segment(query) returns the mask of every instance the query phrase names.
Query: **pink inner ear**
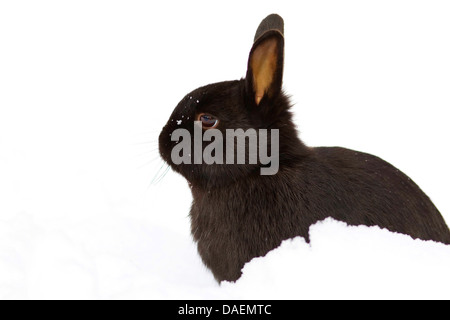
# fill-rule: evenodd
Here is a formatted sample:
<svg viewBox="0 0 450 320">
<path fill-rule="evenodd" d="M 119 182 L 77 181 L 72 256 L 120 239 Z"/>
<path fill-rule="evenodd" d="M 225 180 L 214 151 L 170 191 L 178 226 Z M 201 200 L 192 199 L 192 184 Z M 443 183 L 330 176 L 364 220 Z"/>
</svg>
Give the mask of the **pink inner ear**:
<svg viewBox="0 0 450 320">
<path fill-rule="evenodd" d="M 259 104 L 263 97 L 263 94 L 262 96 L 260 95 L 256 95 L 256 96 L 255 100 L 257 105 L 259 105 Z"/>
<path fill-rule="evenodd" d="M 273 80 L 277 65 L 277 57 L 278 53 L 277 42 L 276 38 L 269 38 L 261 43 L 255 49 L 252 54 L 251 61 L 251 65 L 253 76 L 253 81 L 255 96 L 255 100 L 257 105 L 259 105 L 260 101 L 269 90 Z"/>
</svg>

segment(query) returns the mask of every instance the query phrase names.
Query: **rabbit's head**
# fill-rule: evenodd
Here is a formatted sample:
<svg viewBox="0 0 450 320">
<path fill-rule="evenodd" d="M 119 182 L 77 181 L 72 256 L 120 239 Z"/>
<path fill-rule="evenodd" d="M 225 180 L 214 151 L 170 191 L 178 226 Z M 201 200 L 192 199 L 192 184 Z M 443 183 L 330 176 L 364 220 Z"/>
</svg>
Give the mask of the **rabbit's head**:
<svg viewBox="0 0 450 320">
<path fill-rule="evenodd" d="M 257 161 L 249 161 L 252 153 L 250 146 L 245 149 L 245 163 L 235 161 L 232 165 L 227 160 L 231 153 L 236 154 L 239 142 L 237 137 L 227 136 L 227 132 L 244 133 L 249 144 L 258 142 L 251 137 L 260 138 L 260 129 L 267 130 L 267 155 L 277 151 L 280 160 L 287 164 L 300 153 L 304 146 L 297 137 L 295 127 L 291 121 L 288 98 L 282 91 L 284 52 L 283 19 L 277 15 L 271 15 L 262 21 L 256 33 L 254 42 L 249 55 L 247 74 L 245 79 L 211 84 L 197 89 L 185 96 L 176 107 L 162 131 L 159 138 L 159 147 L 162 158 L 177 172 L 183 175 L 193 187 L 206 187 L 210 188 L 230 183 L 244 177 L 261 174 L 261 167 L 273 167 L 274 157 L 270 164 L 257 157 Z M 201 157 L 209 153 L 217 161 L 209 161 Z M 272 130 L 276 130 L 278 141 L 274 140 L 275 135 Z M 260 151 L 260 145 L 255 150 Z M 174 155 L 179 158 L 174 161 Z M 218 135 L 222 134 L 222 140 Z M 276 149 L 273 143 L 277 143 Z"/>
</svg>

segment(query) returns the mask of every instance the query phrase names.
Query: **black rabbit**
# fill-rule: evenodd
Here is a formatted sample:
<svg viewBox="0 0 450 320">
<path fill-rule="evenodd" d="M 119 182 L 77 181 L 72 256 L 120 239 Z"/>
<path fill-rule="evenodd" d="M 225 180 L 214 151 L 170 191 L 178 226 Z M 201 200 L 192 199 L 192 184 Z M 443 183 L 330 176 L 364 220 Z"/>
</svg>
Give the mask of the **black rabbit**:
<svg viewBox="0 0 450 320">
<path fill-rule="evenodd" d="M 263 20 L 258 28 L 249 58 L 247 74 L 245 79 L 212 84 L 198 89 L 187 95 L 177 106 L 159 137 L 159 147 L 162 158 L 176 171 L 187 179 L 192 191 L 193 202 L 190 214 L 192 233 L 203 261 L 212 271 L 216 279 L 234 281 L 240 277 L 242 266 L 254 257 L 261 256 L 280 245 L 283 240 L 300 235 L 309 241 L 308 228 L 317 221 L 330 217 L 354 225 L 376 226 L 424 240 L 433 240 L 450 245 L 450 231 L 440 213 L 430 200 L 410 178 L 388 163 L 373 155 L 337 147 L 308 148 L 299 138 L 291 117 L 289 100 L 282 90 L 284 50 L 283 19 L 274 13 Z M 255 163 L 232 164 L 184 162 L 176 165 L 171 157 L 173 149 L 180 141 L 172 136 L 176 129 L 183 129 L 193 137 L 196 126 L 200 120 L 203 133 L 214 127 L 225 135 L 226 129 L 279 129 L 279 166 L 277 174 L 262 175 L 260 169 L 270 165 L 259 160 Z M 191 160 L 196 148 L 192 145 L 192 150 L 185 156 Z M 201 146 L 201 152 L 211 143 L 204 142 Z M 273 146 L 270 142 L 267 147 L 273 151 Z M 224 139 L 224 145 L 231 139 Z"/>
</svg>

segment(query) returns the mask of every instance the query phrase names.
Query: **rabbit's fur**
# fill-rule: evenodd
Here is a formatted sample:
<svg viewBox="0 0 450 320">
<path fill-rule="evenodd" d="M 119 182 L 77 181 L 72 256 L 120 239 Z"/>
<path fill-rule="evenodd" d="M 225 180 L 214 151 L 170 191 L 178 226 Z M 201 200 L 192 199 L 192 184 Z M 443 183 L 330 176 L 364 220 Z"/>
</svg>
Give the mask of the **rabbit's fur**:
<svg viewBox="0 0 450 320">
<path fill-rule="evenodd" d="M 280 245 L 281 241 L 300 235 L 309 241 L 308 228 L 317 221 L 330 217 L 354 225 L 376 226 L 424 240 L 431 240 L 450 244 L 450 231 L 440 213 L 430 200 L 412 180 L 390 164 L 373 155 L 337 147 L 309 148 L 299 139 L 290 111 L 289 100 L 282 90 L 284 48 L 283 21 L 278 15 L 270 15 L 261 24 L 257 31 L 249 60 L 246 79 L 212 84 L 198 89 L 187 95 L 178 105 L 160 135 L 159 142 L 161 156 L 172 168 L 187 179 L 192 191 L 191 230 L 204 263 L 209 267 L 218 281 L 226 280 L 235 281 L 240 277 L 242 266 L 254 257 L 261 256 Z M 223 132 L 227 129 L 279 129 L 279 172 L 274 175 L 260 175 L 261 164 L 210 165 L 204 164 L 174 164 L 171 159 L 171 150 L 177 144 L 170 138 L 174 129 L 183 128 L 192 133 L 195 119 L 201 113 L 213 114 L 220 121 L 217 129 Z M 183 119 L 182 123 L 174 120 Z"/>
</svg>

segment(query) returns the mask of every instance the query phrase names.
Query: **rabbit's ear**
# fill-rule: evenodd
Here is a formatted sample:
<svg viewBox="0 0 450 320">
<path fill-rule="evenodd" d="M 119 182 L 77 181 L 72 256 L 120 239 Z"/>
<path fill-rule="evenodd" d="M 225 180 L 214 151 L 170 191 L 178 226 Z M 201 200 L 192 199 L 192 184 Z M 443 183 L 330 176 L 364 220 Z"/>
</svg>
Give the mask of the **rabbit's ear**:
<svg viewBox="0 0 450 320">
<path fill-rule="evenodd" d="M 262 21 L 256 33 L 254 43 L 249 56 L 248 67 L 246 79 L 247 93 L 251 95 L 254 102 L 259 105 L 264 98 L 271 99 L 277 96 L 281 91 L 283 71 L 284 55 L 284 50 L 283 21 L 281 17 L 277 15 L 271 15 Z"/>
</svg>

